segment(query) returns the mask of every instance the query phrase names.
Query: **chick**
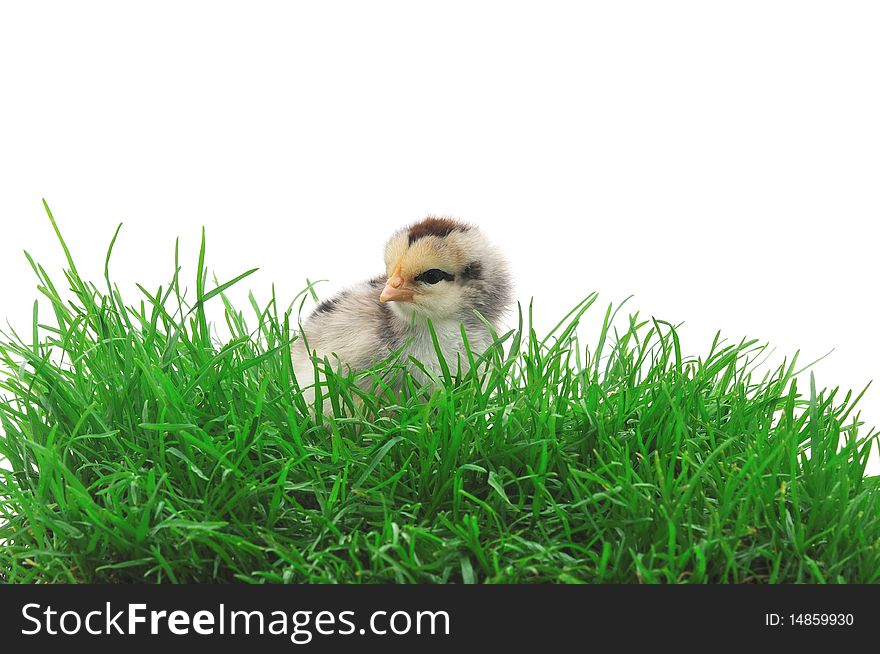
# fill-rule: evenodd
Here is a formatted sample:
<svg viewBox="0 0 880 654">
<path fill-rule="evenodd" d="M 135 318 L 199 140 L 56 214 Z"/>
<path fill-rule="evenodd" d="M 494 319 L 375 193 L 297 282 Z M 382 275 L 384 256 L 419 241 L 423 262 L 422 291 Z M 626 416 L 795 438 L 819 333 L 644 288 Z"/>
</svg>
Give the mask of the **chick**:
<svg viewBox="0 0 880 654">
<path fill-rule="evenodd" d="M 314 356 L 321 360 L 326 356 L 335 367 L 342 363 L 343 370 L 363 370 L 388 357 L 391 352 L 402 350 L 401 362 L 409 367 L 412 374 L 424 381 L 424 376 L 409 360 L 410 355 L 438 375 L 441 368 L 428 326 L 430 320 L 438 340 L 440 352 L 451 370 L 468 371 L 468 360 L 461 334 L 463 324 L 471 351 L 477 356 L 492 343 L 491 333 L 474 312 L 479 312 L 496 330 L 512 299 L 511 279 L 505 259 L 475 226 L 446 218 L 429 217 L 394 233 L 386 244 L 384 256 L 386 273 L 347 289 L 318 305 L 302 326 L 299 338 L 292 344 L 294 371 L 310 406 L 314 398 Z"/>
</svg>

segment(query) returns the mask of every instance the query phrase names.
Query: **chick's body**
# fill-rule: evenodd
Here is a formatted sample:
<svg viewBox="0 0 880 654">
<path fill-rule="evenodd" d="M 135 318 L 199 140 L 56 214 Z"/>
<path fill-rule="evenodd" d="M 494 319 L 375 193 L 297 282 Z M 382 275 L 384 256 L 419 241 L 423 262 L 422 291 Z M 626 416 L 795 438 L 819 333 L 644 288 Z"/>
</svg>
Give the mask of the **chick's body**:
<svg viewBox="0 0 880 654">
<path fill-rule="evenodd" d="M 444 359 L 452 370 L 469 368 L 461 333 L 464 326 L 470 348 L 477 356 L 493 342 L 490 333 L 475 311 L 497 328 L 511 300 L 510 278 L 505 260 L 475 227 L 448 219 L 429 218 L 396 232 L 385 247 L 386 274 L 346 289 L 318 306 L 303 324 L 300 335 L 293 345 L 293 362 L 298 381 L 310 403 L 314 393 L 315 369 L 312 358 L 329 359 L 333 366 L 341 364 L 344 370 L 363 370 L 388 357 L 393 351 L 404 350 L 401 359 L 418 378 L 422 376 L 417 368 L 409 364 L 410 355 L 438 374 L 441 369 L 428 325 L 430 319 Z"/>
</svg>

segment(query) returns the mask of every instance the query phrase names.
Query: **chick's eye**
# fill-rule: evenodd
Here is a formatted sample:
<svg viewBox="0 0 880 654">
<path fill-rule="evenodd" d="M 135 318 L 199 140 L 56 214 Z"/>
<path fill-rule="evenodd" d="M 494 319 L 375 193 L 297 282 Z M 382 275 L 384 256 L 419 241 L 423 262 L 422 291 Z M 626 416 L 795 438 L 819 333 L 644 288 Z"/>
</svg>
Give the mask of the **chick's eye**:
<svg viewBox="0 0 880 654">
<path fill-rule="evenodd" d="M 416 277 L 416 281 L 417 281 L 429 284 L 436 284 L 444 280 L 452 281 L 455 277 L 439 269 L 431 269 L 422 273 Z"/>
</svg>

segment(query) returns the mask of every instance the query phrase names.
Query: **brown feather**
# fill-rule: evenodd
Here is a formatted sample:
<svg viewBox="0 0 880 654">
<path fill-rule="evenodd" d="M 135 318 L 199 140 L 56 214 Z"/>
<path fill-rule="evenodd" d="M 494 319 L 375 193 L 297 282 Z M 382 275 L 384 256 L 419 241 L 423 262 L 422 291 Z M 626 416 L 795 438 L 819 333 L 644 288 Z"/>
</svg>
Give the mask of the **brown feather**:
<svg viewBox="0 0 880 654">
<path fill-rule="evenodd" d="M 429 236 L 433 236 L 441 238 L 445 237 L 455 231 L 468 231 L 469 226 L 456 220 L 448 218 L 428 217 L 423 220 L 414 224 L 409 228 L 408 235 L 409 245 L 411 245 L 420 239 Z"/>
</svg>

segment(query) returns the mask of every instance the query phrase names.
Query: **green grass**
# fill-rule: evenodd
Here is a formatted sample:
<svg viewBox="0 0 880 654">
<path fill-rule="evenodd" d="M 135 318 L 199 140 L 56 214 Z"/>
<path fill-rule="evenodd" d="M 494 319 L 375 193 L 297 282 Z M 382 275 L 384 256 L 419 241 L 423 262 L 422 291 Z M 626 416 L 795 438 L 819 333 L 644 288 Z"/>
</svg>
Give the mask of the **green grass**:
<svg viewBox="0 0 880 654">
<path fill-rule="evenodd" d="M 249 323 L 207 279 L 203 241 L 194 298 L 186 299 L 177 258 L 171 283 L 126 301 L 107 276 L 97 285 L 82 280 L 69 254 L 63 285 L 28 257 L 51 309 L 51 325 L 34 311 L 33 332 L 22 339 L 11 332 L 0 346 L 1 455 L 11 470 L 0 470 L 0 578 L 8 582 L 687 582 L 877 582 L 880 577 L 878 478 L 865 476 L 866 461 L 878 434 L 862 427 L 850 393 L 798 388 L 796 356 L 765 375 L 757 372 L 765 347 L 753 341 L 725 345 L 720 339 L 701 357 L 686 356 L 672 324 L 608 312 L 593 345 L 580 345 L 575 330 L 585 311 L 599 311 L 592 294 L 547 335 L 535 334 L 530 311 L 485 354 L 481 372 L 444 374 L 434 385 L 420 388 L 391 360 L 382 372 L 403 375 L 404 392 L 396 394 L 376 380 L 377 391 L 360 390 L 357 377 L 330 373 L 326 388 L 337 416 L 312 419 L 293 376 L 289 349 L 299 304 L 273 300 L 264 308 L 252 300 Z M 202 307 L 206 302 L 223 303 L 230 337 L 220 344 Z M 374 370 L 362 379 L 382 379 Z"/>
</svg>

